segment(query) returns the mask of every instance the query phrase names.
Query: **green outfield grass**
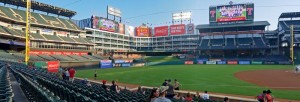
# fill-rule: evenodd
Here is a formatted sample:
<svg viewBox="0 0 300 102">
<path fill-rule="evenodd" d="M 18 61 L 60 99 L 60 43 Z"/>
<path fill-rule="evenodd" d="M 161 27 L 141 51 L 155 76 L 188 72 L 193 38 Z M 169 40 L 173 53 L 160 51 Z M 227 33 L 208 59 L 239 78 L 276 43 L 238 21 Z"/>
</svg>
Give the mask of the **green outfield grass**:
<svg viewBox="0 0 300 102">
<path fill-rule="evenodd" d="M 125 83 L 136 84 L 146 86 L 151 86 L 156 87 L 160 86 L 165 79 L 172 79 L 172 82 L 176 78 L 184 86 L 180 87 L 185 90 L 195 90 L 202 91 L 206 90 L 210 92 L 215 92 L 220 93 L 241 95 L 254 96 L 258 95 L 263 90 L 269 88 L 265 87 L 260 87 L 255 85 L 238 79 L 234 77 L 234 73 L 241 71 L 253 70 L 276 69 L 291 69 L 292 71 L 293 66 L 283 65 L 169 65 L 167 66 L 151 66 L 136 68 L 122 68 L 106 69 L 102 69 L 98 70 L 98 75 L 100 79 L 113 80 L 117 80 L 120 82 Z M 272 89 L 275 98 L 282 98 L 287 99 L 300 100 L 300 91 L 290 90 L 276 90 Z M 93 78 L 93 74 L 95 69 L 89 70 L 78 70 L 77 77 L 86 78 Z"/>
</svg>

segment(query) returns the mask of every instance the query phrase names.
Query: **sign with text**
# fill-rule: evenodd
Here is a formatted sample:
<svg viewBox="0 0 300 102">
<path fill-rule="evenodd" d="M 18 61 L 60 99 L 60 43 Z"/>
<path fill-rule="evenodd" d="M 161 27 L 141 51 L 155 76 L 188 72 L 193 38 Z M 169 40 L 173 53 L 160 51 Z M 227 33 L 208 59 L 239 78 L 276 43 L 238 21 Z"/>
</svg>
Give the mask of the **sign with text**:
<svg viewBox="0 0 300 102">
<path fill-rule="evenodd" d="M 168 26 L 161 26 L 159 27 L 155 27 L 154 30 L 154 35 L 157 36 L 168 36 Z"/>
<path fill-rule="evenodd" d="M 112 60 L 101 60 L 100 63 L 100 68 L 113 68 L 113 65 Z"/>
<path fill-rule="evenodd" d="M 173 35 L 178 35 L 185 34 L 185 25 L 184 24 L 180 24 L 178 25 L 171 25 L 170 28 L 170 34 Z"/>
<path fill-rule="evenodd" d="M 60 62 L 58 61 L 49 61 L 48 60 L 47 65 L 48 72 L 58 72 L 58 69 L 60 65 Z"/>
</svg>

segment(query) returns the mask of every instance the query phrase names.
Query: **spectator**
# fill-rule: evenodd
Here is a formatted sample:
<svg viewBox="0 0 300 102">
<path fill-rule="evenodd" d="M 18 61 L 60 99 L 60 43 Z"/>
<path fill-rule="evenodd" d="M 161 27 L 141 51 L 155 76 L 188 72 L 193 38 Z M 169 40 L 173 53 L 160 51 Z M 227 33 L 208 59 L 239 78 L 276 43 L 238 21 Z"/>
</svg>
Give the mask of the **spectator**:
<svg viewBox="0 0 300 102">
<path fill-rule="evenodd" d="M 173 98 L 174 96 L 174 87 L 171 83 L 171 82 L 170 78 L 167 83 L 169 84 L 167 84 L 168 88 L 166 96 L 168 98 Z"/>
<path fill-rule="evenodd" d="M 175 90 L 179 90 L 179 87 L 182 86 L 175 78 L 174 83 L 174 88 Z"/>
<path fill-rule="evenodd" d="M 108 87 L 106 85 L 106 80 L 102 80 L 102 86 L 101 87 L 107 91 L 108 91 Z"/>
<path fill-rule="evenodd" d="M 139 86 L 137 92 L 143 94 L 145 94 L 145 91 L 140 87 L 142 86 Z"/>
<path fill-rule="evenodd" d="M 76 73 L 76 72 L 72 67 L 69 71 L 70 77 L 70 81 L 73 82 L 74 81 L 74 77 Z"/>
<path fill-rule="evenodd" d="M 67 71 L 62 69 L 62 79 L 65 80 L 66 80 L 66 74 L 65 71 Z"/>
<path fill-rule="evenodd" d="M 224 100 L 224 102 L 229 102 L 229 98 L 227 97 L 225 97 Z"/>
<path fill-rule="evenodd" d="M 157 88 L 153 88 L 150 94 L 150 96 L 147 102 L 154 102 L 154 101 L 159 95 L 159 90 Z"/>
<path fill-rule="evenodd" d="M 257 96 L 256 95 L 256 99 L 260 102 L 265 102 L 266 96 L 266 92 L 268 91 L 264 90 L 263 89 L 263 93 L 262 93 Z"/>
<path fill-rule="evenodd" d="M 114 91 L 118 93 L 119 92 L 119 88 L 116 82 L 116 81 L 113 80 L 112 83 L 111 87 L 110 85 L 110 90 L 113 91 Z"/>
<path fill-rule="evenodd" d="M 88 80 L 86 85 L 88 86 L 91 86 L 90 80 L 89 82 Z"/>
<path fill-rule="evenodd" d="M 164 83 L 163 82 L 162 86 L 167 86 L 168 82 L 167 78 Z"/>
<path fill-rule="evenodd" d="M 68 69 L 65 69 L 65 77 L 66 75 L 65 80 L 69 81 L 70 74 Z"/>
<path fill-rule="evenodd" d="M 97 70 L 95 70 L 94 73 L 94 80 L 97 80 Z"/>
<path fill-rule="evenodd" d="M 182 93 L 176 93 L 174 97 L 172 98 L 179 100 L 184 100 L 184 97 L 180 94 Z"/>
<path fill-rule="evenodd" d="M 58 73 L 61 77 L 62 79 L 63 77 L 63 75 L 64 71 L 62 67 L 60 66 L 59 70 L 58 68 Z"/>
<path fill-rule="evenodd" d="M 86 85 L 88 81 L 88 79 L 87 78 L 83 78 L 85 79 L 80 81 L 80 82 L 82 85 Z"/>
<path fill-rule="evenodd" d="M 185 99 L 186 102 L 192 102 L 193 100 L 192 95 L 189 93 L 187 93 L 187 95 Z"/>
<path fill-rule="evenodd" d="M 194 96 L 194 100 L 198 100 L 198 102 L 201 98 L 200 93 L 199 95 L 199 91 L 198 90 Z"/>
<path fill-rule="evenodd" d="M 168 86 L 161 86 L 159 90 L 159 97 L 154 100 L 153 102 L 171 102 L 171 100 L 170 100 L 165 97 L 167 92 L 167 89 L 169 89 Z"/>
<path fill-rule="evenodd" d="M 266 102 L 273 102 L 274 99 L 272 95 L 270 94 L 273 93 L 269 90 L 267 90 L 266 95 L 265 97 L 267 98 L 265 98 Z"/>
<path fill-rule="evenodd" d="M 209 100 L 209 95 L 207 91 L 206 90 L 202 96 L 203 99 L 205 100 Z"/>
</svg>

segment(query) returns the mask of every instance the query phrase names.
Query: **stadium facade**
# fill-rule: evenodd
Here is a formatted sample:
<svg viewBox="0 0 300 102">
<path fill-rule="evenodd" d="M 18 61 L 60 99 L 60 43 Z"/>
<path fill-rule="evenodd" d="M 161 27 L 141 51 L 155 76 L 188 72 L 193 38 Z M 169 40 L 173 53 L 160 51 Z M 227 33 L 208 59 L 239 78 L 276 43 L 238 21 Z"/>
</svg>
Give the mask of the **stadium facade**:
<svg viewBox="0 0 300 102">
<path fill-rule="evenodd" d="M 212 59 L 223 60 L 264 60 L 266 61 L 276 59 L 280 61 L 289 61 L 289 49 L 285 45 L 289 43 L 290 25 L 300 25 L 299 20 L 295 20 L 298 16 L 299 12 L 284 13 L 279 17 L 278 30 L 270 31 L 266 29 L 270 24 L 266 21 L 254 21 L 254 3 L 247 3 L 245 4 L 223 5 L 209 7 L 209 17 L 210 23 L 206 24 L 194 25 L 193 23 L 183 24 L 177 24 L 155 27 L 150 27 L 144 24 L 140 26 L 135 27 L 102 17 L 93 16 L 83 20 L 72 20 L 68 19 L 76 14 L 77 12 L 56 8 L 67 12 L 48 12 L 43 8 L 33 8 L 39 11 L 47 12 L 47 14 L 37 13 L 33 12 L 31 20 L 32 24 L 31 29 L 31 60 L 38 60 L 42 59 L 51 60 L 58 59 L 67 61 L 72 60 L 78 60 L 84 59 L 91 60 L 91 58 L 83 57 L 80 55 L 92 55 L 97 58 L 100 58 L 100 54 L 103 56 L 107 54 L 116 53 L 158 53 L 157 55 L 177 53 L 187 53 L 195 55 L 198 58 L 208 60 Z M 25 25 L 25 12 L 19 4 L 17 8 L 8 7 L 4 6 L 0 6 L 1 28 L 2 35 L 1 42 L 4 46 L 6 52 L 11 50 L 22 51 L 24 47 L 25 33 L 24 35 Z M 294 28 L 295 34 L 295 51 L 297 51 L 299 46 L 299 35 L 297 26 Z M 59 15 L 62 17 L 49 16 L 48 13 Z M 299 56 L 296 52 L 295 57 L 296 61 Z M 11 2 L 6 2 L 4 3 L 15 5 Z M 59 56 L 61 55 L 67 55 L 67 58 Z M 21 53 L 18 57 L 23 57 Z M 236 10 L 231 12 L 230 10 Z"/>
</svg>

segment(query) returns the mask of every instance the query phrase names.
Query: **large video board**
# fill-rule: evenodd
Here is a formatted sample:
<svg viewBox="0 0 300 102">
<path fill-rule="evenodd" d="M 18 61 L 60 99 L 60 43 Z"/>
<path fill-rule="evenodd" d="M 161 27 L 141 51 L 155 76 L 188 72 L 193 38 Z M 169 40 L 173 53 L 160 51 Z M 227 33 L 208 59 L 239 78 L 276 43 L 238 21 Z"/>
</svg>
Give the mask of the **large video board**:
<svg viewBox="0 0 300 102">
<path fill-rule="evenodd" d="M 253 21 L 254 17 L 254 4 L 252 3 L 250 4 L 236 4 L 230 5 L 214 6 L 209 8 L 209 18 L 210 22 L 226 22 L 243 21 Z"/>
</svg>

